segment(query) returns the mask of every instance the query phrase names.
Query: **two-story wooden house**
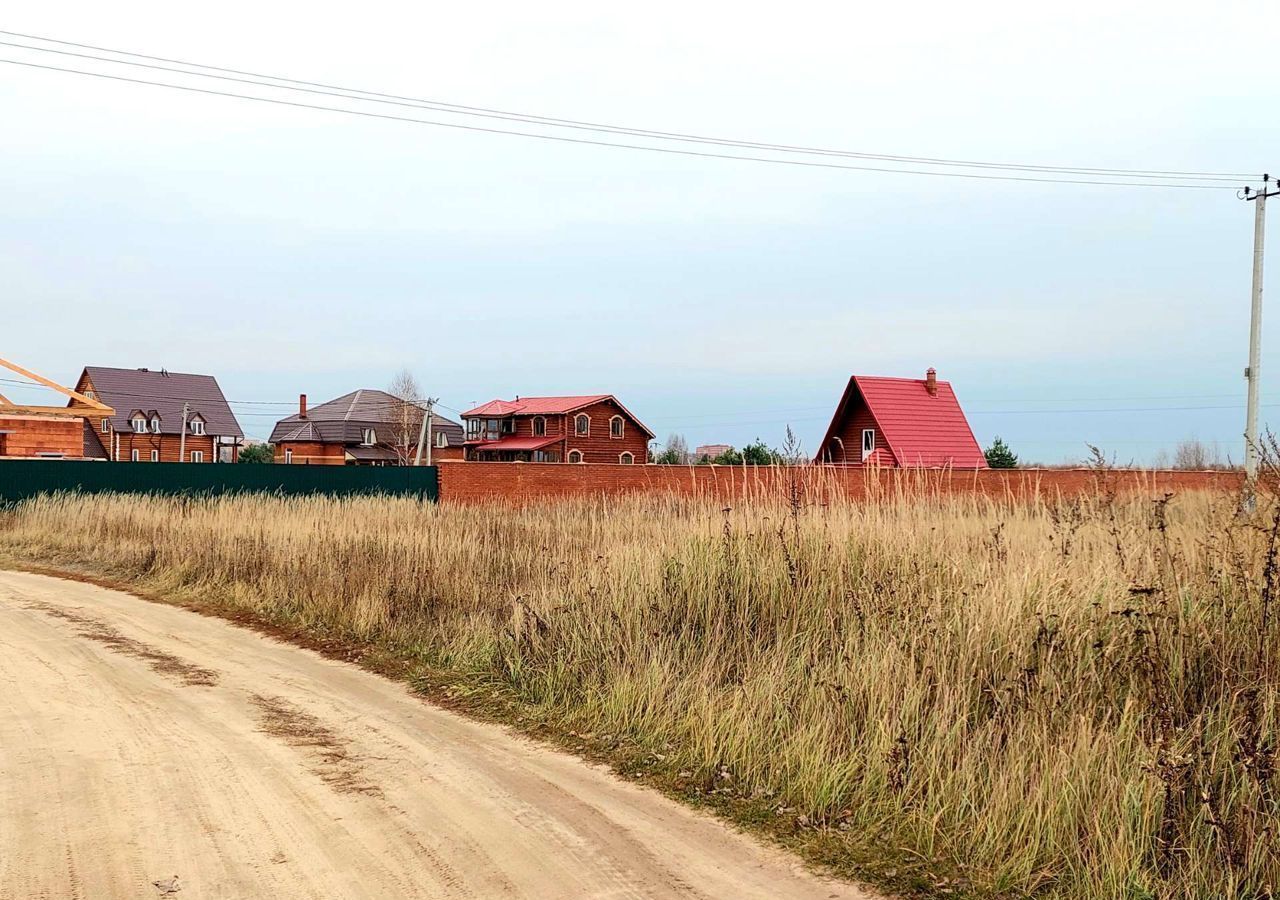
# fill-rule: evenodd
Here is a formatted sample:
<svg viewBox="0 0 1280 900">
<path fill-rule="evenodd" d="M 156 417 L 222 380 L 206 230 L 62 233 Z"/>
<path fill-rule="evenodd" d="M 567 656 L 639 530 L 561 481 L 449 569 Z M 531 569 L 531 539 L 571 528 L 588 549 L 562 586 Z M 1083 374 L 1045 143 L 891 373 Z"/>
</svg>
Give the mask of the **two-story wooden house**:
<svg viewBox="0 0 1280 900">
<path fill-rule="evenodd" d="M 211 463 L 221 461 L 235 463 L 244 434 L 216 380 L 212 376 L 155 370 L 86 366 L 76 385 L 76 392 L 111 407 L 109 415 L 89 409 L 76 409 L 89 422 L 96 446 L 86 448 L 86 454 L 115 461 Z"/>
<path fill-rule="evenodd" d="M 466 428 L 466 459 L 477 461 L 511 461 L 636 464 L 647 463 L 648 445 L 655 435 L 612 395 L 571 396 L 518 398 L 511 401 L 493 400 L 462 414 Z"/>
</svg>

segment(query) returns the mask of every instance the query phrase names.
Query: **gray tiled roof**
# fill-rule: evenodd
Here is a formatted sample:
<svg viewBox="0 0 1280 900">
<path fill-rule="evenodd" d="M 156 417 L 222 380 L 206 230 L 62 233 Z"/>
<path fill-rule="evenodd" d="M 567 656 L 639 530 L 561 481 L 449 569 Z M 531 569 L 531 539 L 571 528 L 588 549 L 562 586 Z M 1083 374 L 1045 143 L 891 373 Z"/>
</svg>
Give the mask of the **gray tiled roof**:
<svg viewBox="0 0 1280 900">
<path fill-rule="evenodd" d="M 113 430 L 131 431 L 130 418 L 133 411 L 140 411 L 150 419 L 153 413 L 158 414 L 161 424 L 160 434 L 181 434 L 184 402 L 188 405 L 189 416 L 199 415 L 205 421 L 205 433 L 213 436 L 244 437 L 243 432 L 217 382 L 212 376 L 151 370 L 90 366 L 85 369 L 99 400 L 114 408 L 111 420 Z"/>
<path fill-rule="evenodd" d="M 373 389 L 359 389 L 311 408 L 305 418 L 295 414 L 278 421 L 269 439 L 272 444 L 284 441 L 305 441 L 325 443 L 360 444 L 365 427 L 377 429 L 392 424 L 402 401 L 387 392 Z M 461 446 L 464 439 L 463 429 L 460 425 L 435 413 L 433 417 L 433 435 L 447 434 L 449 446 Z"/>
</svg>

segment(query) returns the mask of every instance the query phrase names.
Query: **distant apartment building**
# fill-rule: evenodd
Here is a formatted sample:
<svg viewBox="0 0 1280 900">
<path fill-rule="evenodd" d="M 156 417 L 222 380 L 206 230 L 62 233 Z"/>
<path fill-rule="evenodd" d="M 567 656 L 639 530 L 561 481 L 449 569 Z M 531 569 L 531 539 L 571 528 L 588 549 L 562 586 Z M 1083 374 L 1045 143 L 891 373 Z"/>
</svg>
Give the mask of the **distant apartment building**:
<svg viewBox="0 0 1280 900">
<path fill-rule="evenodd" d="M 699 461 L 705 458 L 711 460 L 713 460 L 725 453 L 732 451 L 734 449 L 731 445 L 725 444 L 707 444 L 696 447 L 694 454 L 695 461 Z"/>
</svg>

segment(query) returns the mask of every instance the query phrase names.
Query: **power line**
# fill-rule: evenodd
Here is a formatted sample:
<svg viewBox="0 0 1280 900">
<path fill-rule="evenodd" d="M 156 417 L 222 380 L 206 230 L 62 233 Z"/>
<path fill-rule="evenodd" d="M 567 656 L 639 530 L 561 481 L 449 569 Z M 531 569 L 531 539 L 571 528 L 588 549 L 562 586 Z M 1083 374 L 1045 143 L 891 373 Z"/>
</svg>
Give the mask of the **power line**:
<svg viewBox="0 0 1280 900">
<path fill-rule="evenodd" d="M 0 58 L 0 63 L 133 84 L 146 85 L 199 94 L 251 101 L 295 108 L 333 112 L 362 117 L 491 134 L 497 134 L 588 146 L 605 147 L 701 158 L 733 160 L 799 167 L 860 171 L 893 174 L 964 178 L 976 180 L 1173 189 L 1236 190 L 1235 186 L 1220 184 L 1198 184 L 1171 182 L 1102 180 L 989 174 L 864 166 L 806 160 L 784 159 L 622 143 L 431 120 L 237 93 L 43 64 Z"/>
<path fill-rule="evenodd" d="M 545 126 L 648 138 L 779 152 L 842 157 L 914 164 L 1083 175 L 1164 179 L 1168 178 L 1234 182 L 1259 177 L 1254 173 L 1225 173 L 1040 165 L 885 154 L 715 137 L 684 132 L 672 132 L 529 114 L 367 90 L 254 72 L 15 32 L 0 30 L 0 34 L 130 57 L 134 60 L 118 59 L 24 44 L 0 41 L 0 45 L 35 51 L 193 76 L 336 97 Z M 189 67 L 181 69 L 133 61 L 148 60 Z M 191 68 L 207 70 L 194 73 Z"/>
</svg>

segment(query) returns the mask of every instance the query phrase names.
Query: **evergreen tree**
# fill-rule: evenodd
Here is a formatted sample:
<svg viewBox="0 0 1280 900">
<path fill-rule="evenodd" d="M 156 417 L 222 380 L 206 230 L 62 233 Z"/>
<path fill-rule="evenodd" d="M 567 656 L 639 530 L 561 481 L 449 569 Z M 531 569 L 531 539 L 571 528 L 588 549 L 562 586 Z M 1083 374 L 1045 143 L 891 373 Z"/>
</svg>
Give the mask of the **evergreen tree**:
<svg viewBox="0 0 1280 900">
<path fill-rule="evenodd" d="M 996 436 L 991 444 L 985 451 L 985 457 L 989 466 L 994 469 L 1003 469 L 1016 468 L 1018 464 L 1018 457 L 1000 437 Z"/>
</svg>

